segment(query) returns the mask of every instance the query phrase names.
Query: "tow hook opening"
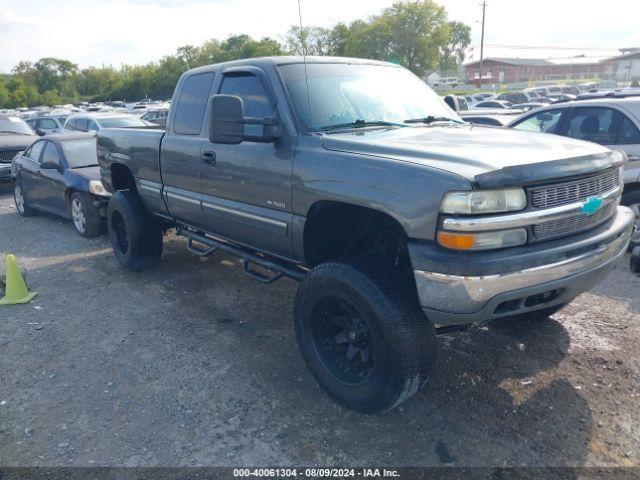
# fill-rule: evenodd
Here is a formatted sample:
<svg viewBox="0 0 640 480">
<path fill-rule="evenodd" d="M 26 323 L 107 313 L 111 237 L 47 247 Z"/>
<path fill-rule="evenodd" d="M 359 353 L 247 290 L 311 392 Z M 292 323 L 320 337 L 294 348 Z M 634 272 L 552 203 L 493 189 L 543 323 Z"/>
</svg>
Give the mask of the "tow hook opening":
<svg viewBox="0 0 640 480">
<path fill-rule="evenodd" d="M 561 295 L 564 289 L 560 288 L 528 296 L 502 302 L 495 308 L 494 313 L 496 315 L 501 315 L 509 313 L 517 313 L 518 311 L 541 305 L 547 304 L 551 302 Z"/>
</svg>

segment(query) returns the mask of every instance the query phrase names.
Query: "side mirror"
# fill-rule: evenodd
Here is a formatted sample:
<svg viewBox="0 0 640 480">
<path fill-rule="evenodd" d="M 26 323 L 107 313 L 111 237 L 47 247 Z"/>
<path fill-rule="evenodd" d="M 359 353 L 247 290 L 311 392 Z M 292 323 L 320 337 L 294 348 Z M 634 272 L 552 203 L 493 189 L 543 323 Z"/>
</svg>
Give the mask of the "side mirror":
<svg viewBox="0 0 640 480">
<path fill-rule="evenodd" d="M 272 118 L 265 118 L 245 117 L 243 100 L 239 96 L 219 94 L 213 96 L 210 101 L 209 126 L 209 139 L 212 143 L 231 144 L 238 144 L 244 141 L 263 142 L 271 142 L 280 136 L 276 120 Z"/>
<path fill-rule="evenodd" d="M 59 169 L 59 165 L 57 162 L 49 161 L 43 161 L 40 166 L 41 169 L 53 170 L 57 170 Z"/>
<path fill-rule="evenodd" d="M 38 136 L 42 136 L 46 135 L 46 132 L 42 129 L 38 129 L 37 128 L 36 133 Z"/>
</svg>

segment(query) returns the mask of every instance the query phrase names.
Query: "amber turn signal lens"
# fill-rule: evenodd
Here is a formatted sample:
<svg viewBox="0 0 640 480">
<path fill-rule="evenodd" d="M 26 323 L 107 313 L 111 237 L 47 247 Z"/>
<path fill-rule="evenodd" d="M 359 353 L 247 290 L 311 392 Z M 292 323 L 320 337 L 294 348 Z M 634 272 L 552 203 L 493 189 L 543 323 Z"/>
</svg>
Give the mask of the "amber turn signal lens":
<svg viewBox="0 0 640 480">
<path fill-rule="evenodd" d="M 474 235 L 466 234 L 461 234 L 446 232 L 438 232 L 438 240 L 439 244 L 445 247 L 453 249 L 462 250 L 468 250 L 472 248 L 474 244 L 475 239 Z"/>
</svg>

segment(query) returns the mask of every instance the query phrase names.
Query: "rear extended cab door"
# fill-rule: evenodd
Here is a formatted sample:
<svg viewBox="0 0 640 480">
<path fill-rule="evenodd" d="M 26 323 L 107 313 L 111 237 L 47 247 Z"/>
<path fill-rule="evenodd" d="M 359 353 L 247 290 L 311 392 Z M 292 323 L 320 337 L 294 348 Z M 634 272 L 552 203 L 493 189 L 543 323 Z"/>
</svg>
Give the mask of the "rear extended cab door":
<svg viewBox="0 0 640 480">
<path fill-rule="evenodd" d="M 172 103 L 171 118 L 161 144 L 160 157 L 164 199 L 171 215 L 177 222 L 205 229 L 206 224 L 203 220 L 200 180 L 201 148 L 205 133 L 203 126 L 205 115 L 213 84 L 216 75 L 214 71 L 204 71 L 183 76 L 176 92 L 175 99 Z"/>
</svg>

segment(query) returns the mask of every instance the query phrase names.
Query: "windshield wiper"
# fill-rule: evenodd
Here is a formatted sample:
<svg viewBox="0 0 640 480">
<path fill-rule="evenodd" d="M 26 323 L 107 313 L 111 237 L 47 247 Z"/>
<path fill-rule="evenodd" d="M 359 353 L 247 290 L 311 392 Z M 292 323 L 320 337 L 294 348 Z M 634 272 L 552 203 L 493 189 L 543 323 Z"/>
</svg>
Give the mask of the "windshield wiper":
<svg viewBox="0 0 640 480">
<path fill-rule="evenodd" d="M 98 164 L 91 164 L 89 165 L 83 165 L 72 167 L 73 169 L 86 168 L 93 167 L 97 167 L 100 165 Z"/>
<path fill-rule="evenodd" d="M 405 120 L 404 123 L 408 124 L 419 123 L 430 124 L 436 122 L 448 122 L 461 123 L 465 123 L 458 120 L 443 116 L 436 116 L 431 115 L 424 117 Z"/>
<path fill-rule="evenodd" d="M 366 121 L 362 119 L 358 119 L 352 122 L 329 125 L 324 126 L 319 129 L 323 131 L 335 130 L 345 128 L 357 128 L 373 126 L 394 126 L 403 127 L 407 126 L 402 123 L 379 120 Z"/>
</svg>

